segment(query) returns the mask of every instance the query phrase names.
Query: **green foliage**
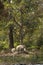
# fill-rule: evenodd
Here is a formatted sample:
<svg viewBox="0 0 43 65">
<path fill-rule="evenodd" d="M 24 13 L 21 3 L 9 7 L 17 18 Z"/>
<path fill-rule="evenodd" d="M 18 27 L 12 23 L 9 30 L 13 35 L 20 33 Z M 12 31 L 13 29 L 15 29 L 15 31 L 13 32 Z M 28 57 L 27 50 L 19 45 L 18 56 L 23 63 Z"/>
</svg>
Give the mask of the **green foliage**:
<svg viewBox="0 0 43 65">
<path fill-rule="evenodd" d="M 7 41 L 6 40 L 4 41 L 0 41 L 0 51 L 5 50 L 3 49 L 8 49 L 9 47 L 9 45 Z"/>
<path fill-rule="evenodd" d="M 40 48 L 40 51 L 43 52 L 43 44 Z"/>
<path fill-rule="evenodd" d="M 0 41 L 3 43 L 1 44 L 2 46 L 0 48 L 8 48 L 9 42 L 8 43 L 9 39 L 8 41 L 9 38 L 8 34 L 9 36 L 9 27 L 12 25 L 14 27 L 13 34 L 14 40 L 14 44 L 15 48 L 19 43 L 20 45 L 20 39 L 23 39 L 21 41 L 25 46 L 26 44 L 27 49 L 29 47 L 34 48 L 34 49 L 38 47 L 39 47 L 40 49 L 43 44 L 43 9 L 42 8 L 43 6 L 41 6 L 40 0 L 12 0 L 12 4 L 11 2 L 10 4 L 8 0 L 3 0 L 2 3 L 4 7 L 4 9 L 0 9 L 0 12 L 4 12 L 2 11 L 6 12 L 0 15 Z M 7 40 L 7 42 L 4 43 L 6 44 L 2 44 L 5 42 L 4 41 L 2 42 L 2 40 Z M 7 15 L 6 13 L 7 11 Z"/>
<path fill-rule="evenodd" d="M 15 49 L 20 43 L 19 42 L 15 42 L 14 45 Z"/>
</svg>

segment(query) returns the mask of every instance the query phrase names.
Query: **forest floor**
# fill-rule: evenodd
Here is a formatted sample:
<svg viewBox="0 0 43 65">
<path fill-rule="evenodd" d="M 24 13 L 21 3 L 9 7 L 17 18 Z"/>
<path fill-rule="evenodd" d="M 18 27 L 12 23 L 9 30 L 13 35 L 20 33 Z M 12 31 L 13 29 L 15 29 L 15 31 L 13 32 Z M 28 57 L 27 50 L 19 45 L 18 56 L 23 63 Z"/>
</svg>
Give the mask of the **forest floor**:
<svg viewBox="0 0 43 65">
<path fill-rule="evenodd" d="M 18 62 L 21 63 L 19 62 L 26 63 L 32 62 L 33 64 L 33 62 L 36 63 L 43 63 L 43 53 L 42 53 L 38 51 L 37 50 L 37 54 L 35 50 L 35 52 L 28 51 L 30 52 L 28 54 L 22 53 L 13 52 L 15 53 L 8 52 L 10 53 L 6 52 L 8 53 L 1 52 L 3 53 L 0 53 L 0 62 L 4 62 L 2 61 L 7 62 L 14 63 Z"/>
</svg>

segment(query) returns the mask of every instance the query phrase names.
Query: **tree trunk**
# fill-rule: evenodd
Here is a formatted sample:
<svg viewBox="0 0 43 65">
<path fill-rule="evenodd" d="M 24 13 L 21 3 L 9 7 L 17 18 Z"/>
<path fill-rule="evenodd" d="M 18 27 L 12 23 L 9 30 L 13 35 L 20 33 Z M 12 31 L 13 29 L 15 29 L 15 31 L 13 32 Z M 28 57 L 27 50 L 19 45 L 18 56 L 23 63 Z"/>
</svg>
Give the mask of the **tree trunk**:
<svg viewBox="0 0 43 65">
<path fill-rule="evenodd" d="M 20 13 L 21 11 L 21 22 L 20 26 L 21 24 L 20 29 L 20 44 L 23 44 L 23 15 L 22 17 L 23 13 L 21 8 Z"/>
<path fill-rule="evenodd" d="M 20 33 L 20 44 L 23 44 L 23 26 L 21 22 Z"/>
<path fill-rule="evenodd" d="M 10 25 L 9 30 L 9 39 L 10 43 L 9 46 L 10 48 L 14 48 L 14 44 L 13 35 L 13 25 Z"/>
</svg>

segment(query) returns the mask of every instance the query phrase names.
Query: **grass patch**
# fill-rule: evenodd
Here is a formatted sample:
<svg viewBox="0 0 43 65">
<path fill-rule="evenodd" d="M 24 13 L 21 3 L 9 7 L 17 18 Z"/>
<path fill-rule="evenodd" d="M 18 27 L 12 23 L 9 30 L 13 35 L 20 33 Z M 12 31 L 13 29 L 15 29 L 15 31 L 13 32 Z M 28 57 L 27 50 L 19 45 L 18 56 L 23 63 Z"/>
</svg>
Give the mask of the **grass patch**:
<svg viewBox="0 0 43 65">
<path fill-rule="evenodd" d="M 35 56 L 33 55 L 29 55 L 27 58 L 25 54 L 25 56 L 21 55 L 16 55 L 18 56 L 0 56 L 0 62 L 4 62 L 17 63 L 21 63 L 19 62 L 26 63 L 30 63 L 28 62 L 37 63 L 43 63 L 43 57 L 40 56 L 40 54 L 37 58 L 35 54 Z M 43 56 L 43 55 L 42 54 L 42 56 Z"/>
</svg>

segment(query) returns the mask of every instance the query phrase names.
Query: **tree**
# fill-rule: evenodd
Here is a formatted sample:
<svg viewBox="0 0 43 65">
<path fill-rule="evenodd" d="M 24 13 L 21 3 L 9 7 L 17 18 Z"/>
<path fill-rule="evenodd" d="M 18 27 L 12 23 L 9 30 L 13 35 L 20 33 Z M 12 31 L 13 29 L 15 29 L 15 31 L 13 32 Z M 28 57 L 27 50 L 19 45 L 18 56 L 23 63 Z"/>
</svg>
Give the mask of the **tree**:
<svg viewBox="0 0 43 65">
<path fill-rule="evenodd" d="M 39 27 L 41 27 L 41 25 L 43 24 L 41 21 L 43 17 L 43 12 L 42 11 L 43 11 L 42 6 L 40 6 L 40 1 L 39 0 L 7 0 L 7 1 L 5 1 L 3 0 L 2 2 L 3 2 L 4 5 L 4 10 L 1 11 L 3 11 L 6 12 L 3 15 L 2 14 L 0 18 L 2 18 L 3 19 L 3 22 L 2 25 L 5 23 L 5 28 L 7 25 L 6 31 L 8 35 L 8 30 L 9 30 L 9 36 L 8 37 L 10 42 L 10 45 L 9 45 L 11 48 L 14 47 L 15 44 L 14 44 L 14 42 L 16 43 L 16 42 L 20 44 L 24 44 L 27 45 L 28 47 L 33 45 L 37 45 L 37 41 L 38 41 L 40 35 L 40 32 L 39 32 L 41 30 L 41 28 L 39 29 Z M 8 13 L 6 14 L 6 13 Z M 39 14 L 39 13 L 41 13 Z M 12 29 L 12 28 L 14 28 Z M 41 23 L 42 23 L 42 24 Z M 2 26 L 1 26 L 2 27 Z M 42 26 L 43 27 L 43 26 Z M 37 32 L 38 31 L 38 32 Z M 5 35 L 6 35 L 6 34 Z M 14 38 L 14 39 L 13 39 Z"/>
<path fill-rule="evenodd" d="M 9 28 L 9 39 L 10 43 L 9 46 L 10 48 L 14 48 L 14 44 L 13 35 L 13 29 L 14 29 L 13 25 L 10 25 Z"/>
</svg>

